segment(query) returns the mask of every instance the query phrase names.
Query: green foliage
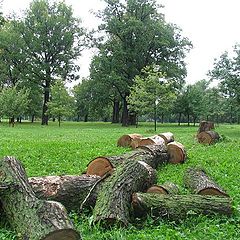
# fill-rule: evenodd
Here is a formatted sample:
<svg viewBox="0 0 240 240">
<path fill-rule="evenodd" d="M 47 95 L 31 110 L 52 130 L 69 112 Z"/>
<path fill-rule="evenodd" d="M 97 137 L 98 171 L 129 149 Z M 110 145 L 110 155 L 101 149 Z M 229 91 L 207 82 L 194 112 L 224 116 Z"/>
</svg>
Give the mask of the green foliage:
<svg viewBox="0 0 240 240">
<path fill-rule="evenodd" d="M 181 195 L 190 193 L 184 188 L 183 181 L 183 176 L 186 169 L 191 166 L 199 166 L 204 168 L 215 180 L 220 185 L 226 190 L 233 200 L 234 214 L 232 217 L 209 216 L 191 216 L 179 223 L 171 222 L 161 219 L 153 220 L 150 216 L 145 220 L 137 220 L 133 225 L 128 228 L 120 228 L 114 227 L 108 230 L 102 229 L 97 226 L 91 226 L 91 216 L 87 214 L 83 214 L 71 213 L 71 217 L 84 239 L 89 240 L 95 239 L 104 240 L 108 239 L 115 240 L 133 240 L 137 239 L 146 240 L 150 239 L 163 240 L 170 240 L 175 239 L 179 240 L 196 239 L 200 239 L 209 240 L 216 239 L 220 240 L 224 239 L 239 240 L 239 234 L 240 212 L 239 173 L 238 169 L 240 150 L 239 125 L 223 125 L 217 126 L 216 131 L 221 135 L 225 136 L 224 140 L 211 146 L 206 146 L 198 144 L 194 137 L 197 131 L 197 127 L 177 126 L 170 124 L 158 124 L 159 133 L 169 131 L 173 132 L 175 139 L 183 144 L 186 148 L 188 156 L 186 163 L 179 165 L 164 165 L 158 171 L 158 183 L 161 184 L 167 181 L 171 181 L 179 185 Z M 7 124 L 3 123 L 0 124 L 0 157 L 8 155 L 17 157 L 25 166 L 28 176 L 37 176 L 71 174 L 80 174 L 86 169 L 88 162 L 98 156 L 108 156 L 119 155 L 131 149 L 120 148 L 116 146 L 116 141 L 121 135 L 133 132 L 140 133 L 148 136 L 152 134 L 148 131 L 152 129 L 151 124 L 141 123 L 137 129 L 133 127 L 122 128 L 118 125 L 107 123 L 65 123 L 61 128 L 57 127 L 54 123 L 50 122 L 48 127 L 41 127 L 38 123 L 34 124 L 25 123 L 19 124 L 17 128 L 9 128 Z M 12 240 L 17 238 L 10 230 L 9 226 L 1 222 L 0 235 L 0 239 Z"/>
<path fill-rule="evenodd" d="M 23 115 L 27 110 L 27 108 L 29 101 L 28 99 L 29 95 L 29 91 L 24 89 L 19 90 L 18 91 L 16 87 L 5 87 L 0 93 L 0 113 L 3 117 L 4 115 L 6 116 L 10 118 L 11 118 Z"/>
<path fill-rule="evenodd" d="M 73 115 L 74 109 L 74 101 L 72 97 L 68 94 L 67 90 L 62 82 L 62 81 L 59 80 L 55 82 L 51 89 L 51 100 L 48 104 L 48 113 L 50 113 L 53 117 L 57 117 L 59 122 L 59 127 L 62 117 L 67 117 Z"/>
</svg>

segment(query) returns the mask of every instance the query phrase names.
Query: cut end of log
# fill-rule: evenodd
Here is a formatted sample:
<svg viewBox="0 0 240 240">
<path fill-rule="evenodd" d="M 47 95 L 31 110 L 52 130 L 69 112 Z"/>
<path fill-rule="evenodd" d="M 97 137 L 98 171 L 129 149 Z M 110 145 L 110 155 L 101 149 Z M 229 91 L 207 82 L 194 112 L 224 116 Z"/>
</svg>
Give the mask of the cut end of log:
<svg viewBox="0 0 240 240">
<path fill-rule="evenodd" d="M 126 147 L 132 147 L 132 145 L 131 145 L 133 141 L 141 138 L 142 136 L 142 135 L 134 133 L 135 134 L 130 134 L 124 135 L 119 138 L 117 142 L 117 146 Z"/>
<path fill-rule="evenodd" d="M 164 139 L 166 145 L 169 143 L 174 141 L 174 137 L 173 133 L 169 132 L 164 132 L 166 133 L 162 133 L 157 136 L 159 136 Z"/>
<path fill-rule="evenodd" d="M 103 157 L 99 157 L 90 162 L 90 164 L 88 166 L 87 171 L 87 175 L 96 175 L 101 177 L 103 176 L 108 172 L 109 172 L 113 170 L 113 166 L 112 165 L 107 158 Z"/>
<path fill-rule="evenodd" d="M 220 138 L 218 133 L 213 131 L 206 131 L 204 132 L 200 132 L 197 136 L 198 142 L 203 144 L 207 144 L 209 145 L 214 143 L 220 139 L 218 138 Z"/>
<path fill-rule="evenodd" d="M 153 193 L 162 194 L 166 194 L 164 195 L 168 194 L 168 191 L 162 187 L 160 186 L 155 185 L 151 187 L 147 190 L 147 193 Z"/>
<path fill-rule="evenodd" d="M 203 195 L 209 195 L 220 196 L 229 197 L 229 195 L 224 192 L 221 191 L 215 188 L 208 188 L 204 189 L 198 192 L 198 194 Z"/>
<path fill-rule="evenodd" d="M 80 240 L 81 238 L 80 236 L 75 230 L 71 229 L 61 229 L 63 230 L 58 230 L 51 233 L 45 237 L 40 240 Z"/>
<path fill-rule="evenodd" d="M 167 145 L 168 146 L 169 162 L 173 164 L 184 163 L 186 159 L 186 152 L 183 145 L 181 143 L 177 142 L 172 142 Z"/>
<path fill-rule="evenodd" d="M 138 146 L 137 147 L 145 146 L 150 145 L 164 145 L 165 143 L 164 139 L 161 137 L 157 135 L 154 136 L 145 138 L 141 138 L 138 142 Z"/>
</svg>

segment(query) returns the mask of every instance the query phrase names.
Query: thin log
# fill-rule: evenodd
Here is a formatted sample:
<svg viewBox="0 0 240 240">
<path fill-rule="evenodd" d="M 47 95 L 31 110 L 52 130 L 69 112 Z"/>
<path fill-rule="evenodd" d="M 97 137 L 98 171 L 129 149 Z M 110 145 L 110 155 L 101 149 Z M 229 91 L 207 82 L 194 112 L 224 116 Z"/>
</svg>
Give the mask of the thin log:
<svg viewBox="0 0 240 240">
<path fill-rule="evenodd" d="M 112 172 L 114 168 L 115 168 L 120 165 L 122 165 L 125 161 L 129 160 L 136 161 L 142 161 L 154 168 L 156 168 L 161 164 L 168 162 L 168 156 L 166 147 L 163 143 L 163 145 L 157 145 L 143 146 L 134 151 L 128 152 L 123 154 L 119 156 L 105 157 L 98 157 L 91 161 L 88 166 L 87 170 L 87 174 L 90 175 L 104 176 L 107 172 Z"/>
<path fill-rule="evenodd" d="M 209 144 L 207 145 L 213 144 L 219 140 L 220 138 L 219 134 L 217 132 L 211 131 L 204 131 L 206 132 L 202 132 L 197 135 L 198 142 L 204 144 Z"/>
<path fill-rule="evenodd" d="M 166 145 L 169 143 L 174 141 L 174 137 L 173 133 L 169 132 L 167 132 L 163 133 L 157 135 L 164 139 Z"/>
<path fill-rule="evenodd" d="M 206 131 L 210 131 L 215 128 L 214 125 L 214 123 L 209 121 L 201 121 L 199 125 L 198 133 L 204 132 Z"/>
<path fill-rule="evenodd" d="M 181 143 L 175 141 L 173 142 L 172 142 L 167 145 L 168 149 L 169 158 L 169 162 L 174 164 L 183 163 L 185 162 L 187 156 L 186 151 L 184 147 Z"/>
<path fill-rule="evenodd" d="M 133 133 L 135 134 L 130 134 L 124 135 L 119 138 L 117 142 L 117 146 L 126 147 L 131 147 L 132 141 L 136 139 L 140 139 L 142 136 L 143 135 L 139 134 Z"/>
<path fill-rule="evenodd" d="M 61 204 L 57 202 L 39 200 L 35 195 L 29 183 L 24 169 L 19 161 L 12 157 L 5 157 L 0 162 L 0 186 L 8 186 L 7 189 L 1 190 L 0 197 L 3 209 L 9 222 L 18 235 L 20 239 L 43 240 L 56 240 L 54 239 L 63 240 L 76 240 L 80 239 L 79 233 L 74 228 L 67 214 L 65 207 Z"/>
<path fill-rule="evenodd" d="M 34 177 L 28 178 L 29 183 L 31 186 L 36 196 L 41 199 L 55 201 L 59 202 L 65 206 L 68 211 L 75 210 L 79 210 L 79 206 L 83 203 L 87 196 L 88 197 L 84 204 L 84 207 L 88 208 L 96 206 L 95 204 L 99 188 L 99 184 L 94 188 L 89 196 L 88 195 L 93 186 L 101 179 L 99 176 L 89 176 L 84 174 L 80 176 L 72 176 L 68 175 L 64 176 L 56 176 Z"/>
<path fill-rule="evenodd" d="M 170 194 L 174 195 L 175 194 L 179 194 L 179 189 L 177 185 L 171 182 L 165 182 L 164 184 L 160 185 L 154 185 L 150 187 L 147 191 L 147 193 L 151 193 L 166 194 Z"/>
<path fill-rule="evenodd" d="M 122 226 L 127 226 L 130 221 L 131 201 L 131 197 L 134 192 L 141 191 L 145 191 L 152 185 L 156 182 L 156 171 L 147 164 L 141 161 L 134 161 L 128 160 L 114 171 L 113 175 L 108 178 L 103 182 L 102 187 L 98 195 L 97 201 L 93 213 L 93 223 L 99 223 L 104 226 L 108 227 L 114 224 L 118 224 Z"/>
<path fill-rule="evenodd" d="M 205 171 L 199 168 L 188 168 L 185 173 L 184 178 L 184 182 L 186 187 L 190 189 L 192 193 L 203 195 L 213 195 L 229 197 L 229 195 L 213 180 L 207 175 Z"/>
<path fill-rule="evenodd" d="M 195 214 L 213 215 L 218 214 L 230 216 L 233 211 L 232 206 L 232 202 L 230 198 L 219 197 L 213 196 L 189 195 L 172 195 L 141 193 L 134 193 L 132 197 L 132 206 L 134 210 L 135 217 L 144 217 L 148 214 L 154 217 L 158 217 L 165 218 L 178 221 L 178 220 L 183 219 L 192 214 L 197 215 Z"/>
</svg>

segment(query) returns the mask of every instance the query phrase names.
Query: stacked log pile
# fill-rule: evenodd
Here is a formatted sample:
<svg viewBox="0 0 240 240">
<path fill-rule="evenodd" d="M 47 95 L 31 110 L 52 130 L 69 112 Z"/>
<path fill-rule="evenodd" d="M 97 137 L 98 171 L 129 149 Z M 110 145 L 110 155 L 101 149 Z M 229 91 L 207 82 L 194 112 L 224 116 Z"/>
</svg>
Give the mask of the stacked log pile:
<svg viewBox="0 0 240 240">
<path fill-rule="evenodd" d="M 62 240 L 74 240 L 81 239 L 80 235 L 75 229 L 68 217 L 66 210 L 74 210 L 80 212 L 84 209 L 93 209 L 93 223 L 108 227 L 113 225 L 128 226 L 134 217 L 145 217 L 148 213 L 153 217 L 167 218 L 177 220 L 187 217 L 191 211 L 198 214 L 220 214 L 229 215 L 233 212 L 230 196 L 201 169 L 193 168 L 187 170 L 184 179 L 185 185 L 193 193 L 188 195 L 180 195 L 178 186 L 173 183 L 169 182 L 156 186 L 157 180 L 156 168 L 168 163 L 183 163 L 186 157 L 186 152 L 182 144 L 174 141 L 173 134 L 164 134 L 165 138 L 159 142 L 154 144 L 139 146 L 135 149 L 119 156 L 101 156 L 94 159 L 88 164 L 86 174 L 79 176 L 51 176 L 27 178 L 26 173 L 19 161 L 11 157 L 7 157 L 0 161 L 0 199 L 3 210 L 13 228 L 23 239 Z"/>
<path fill-rule="evenodd" d="M 220 137 L 218 133 L 212 130 L 213 129 L 215 129 L 214 124 L 213 122 L 205 121 L 201 121 L 199 125 L 199 127 L 197 135 L 198 142 L 204 144 L 210 145 L 215 143 L 216 142 L 220 139 Z"/>
</svg>

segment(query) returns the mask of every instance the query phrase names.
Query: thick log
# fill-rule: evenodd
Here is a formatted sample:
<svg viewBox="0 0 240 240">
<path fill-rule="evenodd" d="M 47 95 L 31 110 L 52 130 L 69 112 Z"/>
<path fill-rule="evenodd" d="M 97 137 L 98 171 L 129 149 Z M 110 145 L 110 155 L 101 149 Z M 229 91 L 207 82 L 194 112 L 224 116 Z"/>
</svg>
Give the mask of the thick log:
<svg viewBox="0 0 240 240">
<path fill-rule="evenodd" d="M 211 196 L 191 195 L 168 195 L 160 194 L 138 193 L 134 193 L 132 197 L 132 206 L 134 210 L 134 215 L 137 217 L 145 217 L 148 213 L 153 217 L 157 217 L 166 218 L 177 221 L 186 217 L 191 214 L 200 214 L 209 215 L 220 214 L 230 216 L 233 212 L 231 199 L 222 197 Z"/>
<path fill-rule="evenodd" d="M 139 139 L 143 136 L 142 135 L 134 133 L 135 134 L 130 134 L 124 135 L 119 138 L 117 142 L 117 146 L 126 147 L 131 147 L 131 145 L 133 141 L 133 140 L 138 139 Z"/>
<path fill-rule="evenodd" d="M 203 170 L 199 168 L 188 168 L 185 173 L 184 178 L 184 182 L 186 187 L 190 189 L 192 193 L 203 195 L 213 195 L 229 197 L 229 196 L 220 186 L 207 176 L 206 172 Z"/>
<path fill-rule="evenodd" d="M 29 183 L 24 169 L 19 161 L 12 157 L 5 157 L 0 162 L 0 180 L 1 190 L 0 197 L 3 209 L 9 222 L 18 235 L 20 239 L 40 240 L 56 240 L 54 239 L 63 240 L 75 240 L 80 239 L 79 233 L 75 231 L 73 226 L 67 214 L 65 207 L 61 204 L 57 202 L 39 200 L 35 195 Z"/>
<path fill-rule="evenodd" d="M 123 164 L 119 166 L 113 174 L 102 184 L 102 188 L 99 192 L 96 204 L 93 213 L 93 223 L 99 223 L 104 226 L 107 227 L 113 224 L 118 224 L 122 226 L 127 226 L 130 221 L 131 197 L 134 192 L 145 191 L 152 185 L 156 182 L 156 171 L 147 164 L 141 161 L 134 161 L 128 160 Z"/>
<path fill-rule="evenodd" d="M 101 178 L 98 176 L 89 176 L 84 174 L 80 176 L 71 176 L 67 175 L 65 176 L 56 176 L 34 177 L 28 178 L 29 183 L 31 186 L 36 196 L 41 199 L 55 201 L 59 202 L 65 206 L 68 211 L 74 210 L 78 211 L 80 206 L 85 200 L 84 207 L 88 208 L 96 206 L 95 205 L 98 192 Z M 91 190 L 91 193 L 88 197 L 88 195 Z"/>
<path fill-rule="evenodd" d="M 206 132 L 202 132 L 197 135 L 198 142 L 204 144 L 208 144 L 208 145 L 212 144 L 216 142 L 220 139 L 220 137 L 218 133 L 213 131 L 204 131 Z"/>
<path fill-rule="evenodd" d="M 170 194 L 174 195 L 175 194 L 179 194 L 179 190 L 178 186 L 171 182 L 165 182 L 164 184 L 160 185 L 154 185 L 150 187 L 147 191 L 147 193 L 151 193 L 166 194 Z"/>
<path fill-rule="evenodd" d="M 177 142 L 173 141 L 175 142 L 172 142 L 167 145 L 168 149 L 169 158 L 169 162 L 174 164 L 183 163 L 185 162 L 187 155 L 184 147 L 181 143 Z"/>
<path fill-rule="evenodd" d="M 201 121 L 199 125 L 198 133 L 205 132 L 205 131 L 209 131 L 215 128 L 214 125 L 214 123 L 209 121 Z"/>
<path fill-rule="evenodd" d="M 135 140 L 132 142 L 132 148 L 134 149 L 138 147 L 149 145 L 161 145 L 165 144 L 165 142 L 163 138 L 157 135 L 154 135 L 154 136 L 142 138 Z"/>
<path fill-rule="evenodd" d="M 166 163 L 168 160 L 168 156 L 166 147 L 163 143 L 163 145 L 157 145 L 143 146 L 134 151 L 129 152 L 123 154 L 119 156 L 105 157 L 98 157 L 91 161 L 88 166 L 87 170 L 87 174 L 90 175 L 104 176 L 107 172 L 112 172 L 114 168 L 115 168 L 120 165 L 124 162 L 128 160 L 137 161 L 142 161 L 154 168 L 156 168 L 161 164 Z"/>
<path fill-rule="evenodd" d="M 167 132 L 163 133 L 157 135 L 164 139 L 166 145 L 169 143 L 174 141 L 174 137 L 173 133 L 169 132 Z"/>
</svg>

